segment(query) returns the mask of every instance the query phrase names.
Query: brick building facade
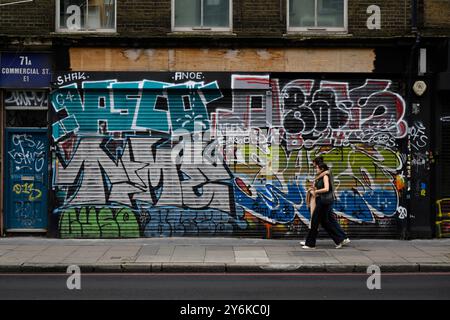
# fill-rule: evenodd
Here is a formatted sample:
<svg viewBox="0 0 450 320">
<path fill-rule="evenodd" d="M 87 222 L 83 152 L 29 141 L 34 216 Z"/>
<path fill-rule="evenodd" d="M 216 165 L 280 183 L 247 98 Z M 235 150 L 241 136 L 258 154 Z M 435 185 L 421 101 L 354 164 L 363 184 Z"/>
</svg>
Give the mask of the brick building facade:
<svg viewBox="0 0 450 320">
<path fill-rule="evenodd" d="M 448 4 L 441 1 L 375 1 L 263 0 L 135 1 L 38 0 L 18 4 L 1 0 L 0 25 L 2 127 L 3 233 L 45 232 L 50 236 L 73 237 L 206 236 L 298 237 L 306 232 L 310 217 L 305 201 L 306 182 L 313 177 L 309 161 L 320 154 L 330 163 L 337 183 L 335 211 L 343 227 L 354 237 L 385 238 L 435 237 L 449 235 L 445 215 L 448 192 L 440 179 L 449 171 L 446 155 L 440 158 L 435 151 L 443 149 L 445 125 L 436 130 L 431 107 L 445 95 L 449 22 L 442 14 Z M 186 156 L 196 149 L 185 142 L 199 134 L 202 138 L 200 164 Z M 48 78 L 44 70 L 50 63 L 52 80 L 41 86 Z M 181 163 L 171 163 L 173 154 L 181 151 Z M 438 118 L 446 117 L 444 101 Z M 214 162 L 204 154 L 213 149 Z"/>
</svg>

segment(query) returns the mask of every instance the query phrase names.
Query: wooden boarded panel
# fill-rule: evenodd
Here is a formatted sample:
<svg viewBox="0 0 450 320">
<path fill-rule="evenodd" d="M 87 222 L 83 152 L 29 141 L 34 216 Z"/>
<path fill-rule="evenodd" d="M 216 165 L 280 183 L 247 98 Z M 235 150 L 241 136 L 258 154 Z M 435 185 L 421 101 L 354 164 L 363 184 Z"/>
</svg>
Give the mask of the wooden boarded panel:
<svg viewBox="0 0 450 320">
<path fill-rule="evenodd" d="M 293 48 L 285 49 L 279 48 L 255 49 L 251 48 L 237 49 L 201 49 L 187 48 L 165 49 L 132 49 L 110 48 L 70 48 L 71 70 L 78 71 L 178 71 L 182 70 L 197 71 L 237 71 L 260 72 L 372 72 L 374 68 L 375 53 L 373 49 L 351 49 Z"/>
</svg>

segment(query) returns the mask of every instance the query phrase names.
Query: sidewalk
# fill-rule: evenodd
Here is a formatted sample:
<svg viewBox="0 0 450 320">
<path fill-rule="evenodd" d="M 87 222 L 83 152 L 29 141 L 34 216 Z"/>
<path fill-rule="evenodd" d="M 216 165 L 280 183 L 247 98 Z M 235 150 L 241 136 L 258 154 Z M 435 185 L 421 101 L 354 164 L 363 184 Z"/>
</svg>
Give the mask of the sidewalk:
<svg viewBox="0 0 450 320">
<path fill-rule="evenodd" d="M 349 246 L 336 250 L 331 240 L 319 240 L 315 250 L 303 250 L 297 240 L 278 240 L 222 238 L 151 238 L 108 240 L 69 240 L 28 237 L 0 238 L 0 272 L 65 272 L 68 265 L 76 264 L 85 272 L 366 272 L 367 266 L 374 264 L 380 266 L 382 272 L 450 272 L 450 239 L 434 240 L 352 240 Z"/>
</svg>

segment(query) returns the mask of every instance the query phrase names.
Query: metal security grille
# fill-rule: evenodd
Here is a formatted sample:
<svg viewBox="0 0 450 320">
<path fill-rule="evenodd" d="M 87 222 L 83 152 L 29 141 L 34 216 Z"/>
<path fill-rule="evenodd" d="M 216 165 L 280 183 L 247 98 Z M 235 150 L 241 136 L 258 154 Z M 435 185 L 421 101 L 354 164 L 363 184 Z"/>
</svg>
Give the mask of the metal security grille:
<svg viewBox="0 0 450 320">
<path fill-rule="evenodd" d="M 406 138 L 405 103 L 398 91 L 398 83 L 394 81 L 344 77 L 321 79 L 293 74 L 228 74 L 225 81 L 218 81 L 210 75 L 208 81 L 171 83 L 151 79 L 161 75 L 143 74 L 139 78 L 120 80 L 120 75 L 101 74 L 90 77 L 90 81 L 66 85 L 52 92 L 52 132 L 56 153 L 53 169 L 53 186 L 56 192 L 55 214 L 59 217 L 58 231 L 61 237 L 112 238 L 123 237 L 198 236 L 221 236 L 281 238 L 303 237 L 306 233 L 311 215 L 306 205 L 306 190 L 316 175 L 310 162 L 320 154 L 331 168 L 335 183 L 337 199 L 334 209 L 342 226 L 352 237 L 381 238 L 398 237 L 398 215 L 403 202 L 404 168 L 400 144 Z"/>
</svg>

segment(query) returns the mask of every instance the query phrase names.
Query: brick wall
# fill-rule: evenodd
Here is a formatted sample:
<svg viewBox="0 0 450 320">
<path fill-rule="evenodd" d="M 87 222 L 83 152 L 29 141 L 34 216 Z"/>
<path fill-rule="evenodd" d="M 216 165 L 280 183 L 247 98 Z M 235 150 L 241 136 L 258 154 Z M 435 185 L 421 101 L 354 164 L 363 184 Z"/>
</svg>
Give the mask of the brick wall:
<svg viewBox="0 0 450 320">
<path fill-rule="evenodd" d="M 0 34 L 9 35 L 32 36 L 45 36 L 54 30 L 55 9 L 53 0 L 35 0 L 34 2 L 9 5 L 0 7 Z"/>
<path fill-rule="evenodd" d="M 410 32 L 411 26 L 411 0 L 399 0 L 395 1 L 387 0 L 380 0 L 376 1 L 370 0 L 349 0 L 349 8 L 348 12 L 349 18 L 349 33 L 354 35 L 369 36 L 383 36 L 404 35 Z M 377 30 L 368 30 L 366 24 L 367 20 L 371 15 L 366 13 L 369 6 L 374 4 L 379 6 L 381 11 L 381 29 Z"/>
<path fill-rule="evenodd" d="M 171 0 L 125 0 L 127 1 L 119 0 L 117 6 L 117 30 L 120 35 L 127 36 L 134 36 L 138 37 L 142 36 L 155 35 L 162 36 L 171 31 Z"/>
<path fill-rule="evenodd" d="M 450 28 L 450 0 L 424 0 L 423 4 L 424 16 L 424 26 L 430 28 Z"/>
<path fill-rule="evenodd" d="M 349 33 L 354 36 L 374 37 L 400 35 L 408 33 L 410 29 L 410 0 L 391 1 L 387 0 L 348 0 Z M 131 37 L 158 36 L 165 36 L 171 32 L 171 0 L 118 0 L 117 11 L 117 30 L 120 36 Z M 286 14 L 287 0 L 233 0 L 233 32 L 239 36 L 271 36 L 280 37 L 286 33 Z M 32 4 L 19 4 L 3 7 L 0 11 L 0 34 L 17 35 L 34 35 L 47 36 L 54 31 L 55 9 L 54 5 L 55 1 L 49 0 L 35 0 Z M 367 7 L 372 4 L 380 5 L 382 17 L 381 30 L 367 30 L 366 21 L 369 16 L 366 12 Z M 430 2 L 442 5 L 428 6 L 427 12 L 436 12 L 437 18 L 449 11 L 449 1 L 435 1 Z M 448 15 L 445 20 L 450 23 Z"/>
<path fill-rule="evenodd" d="M 233 31 L 239 35 L 258 35 L 267 34 L 280 36 L 286 32 L 286 1 L 282 0 L 280 8 L 280 0 L 261 0 L 257 1 L 247 0 L 235 0 L 234 4 Z"/>
</svg>

